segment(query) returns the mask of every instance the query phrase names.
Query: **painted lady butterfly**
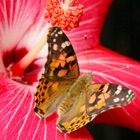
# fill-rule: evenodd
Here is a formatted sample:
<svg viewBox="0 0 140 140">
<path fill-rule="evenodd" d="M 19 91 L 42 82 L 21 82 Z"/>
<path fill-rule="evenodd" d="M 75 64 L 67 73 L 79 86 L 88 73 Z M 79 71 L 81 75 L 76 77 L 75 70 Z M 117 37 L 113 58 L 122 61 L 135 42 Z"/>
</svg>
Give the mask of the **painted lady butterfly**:
<svg viewBox="0 0 140 140">
<path fill-rule="evenodd" d="M 71 43 L 67 37 L 61 29 L 57 27 L 51 27 L 48 34 L 47 38 L 48 46 L 48 54 L 47 61 L 45 65 L 45 71 L 40 78 L 39 83 L 37 87 L 37 91 L 35 95 L 35 106 L 34 110 L 39 117 L 45 118 L 53 113 L 57 109 L 59 117 L 57 121 L 56 126 L 60 131 L 65 133 L 69 133 L 83 126 L 95 118 L 99 114 L 107 110 L 112 108 L 124 106 L 131 102 L 134 99 L 135 95 L 133 91 L 127 88 L 122 86 L 109 83 L 99 83 L 91 84 L 92 78 L 92 73 L 86 73 L 79 77 L 79 68 L 77 59 Z"/>
</svg>

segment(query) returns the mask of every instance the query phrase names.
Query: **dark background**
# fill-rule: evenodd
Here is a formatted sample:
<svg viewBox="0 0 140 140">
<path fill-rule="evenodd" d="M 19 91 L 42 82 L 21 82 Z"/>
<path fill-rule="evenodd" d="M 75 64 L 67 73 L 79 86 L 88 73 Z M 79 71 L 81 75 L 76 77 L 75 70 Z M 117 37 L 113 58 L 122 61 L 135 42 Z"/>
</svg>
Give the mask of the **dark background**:
<svg viewBox="0 0 140 140">
<path fill-rule="evenodd" d="M 101 44 L 109 48 L 127 56 L 137 60 L 140 61 L 140 0 L 112 0 L 114 1 L 111 7 L 105 22 L 103 30 L 101 36 Z"/>
<path fill-rule="evenodd" d="M 107 16 L 103 29 L 101 36 L 101 44 L 117 52 L 132 58 L 138 61 L 140 61 L 140 23 L 140 0 L 112 0 L 114 1 Z M 110 125 L 98 124 L 88 124 L 87 126 L 89 130 L 93 136 L 95 140 L 140 140 L 140 133 L 132 130 L 120 127 Z"/>
</svg>

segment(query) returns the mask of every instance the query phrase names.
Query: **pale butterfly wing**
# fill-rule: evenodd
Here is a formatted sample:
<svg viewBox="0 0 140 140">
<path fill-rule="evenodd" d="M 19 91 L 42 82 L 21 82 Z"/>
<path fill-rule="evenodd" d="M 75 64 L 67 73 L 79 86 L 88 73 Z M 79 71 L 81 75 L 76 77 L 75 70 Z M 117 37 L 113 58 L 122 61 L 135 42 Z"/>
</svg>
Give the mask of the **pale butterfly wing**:
<svg viewBox="0 0 140 140">
<path fill-rule="evenodd" d="M 92 74 L 90 73 L 85 73 L 76 80 L 71 87 L 68 93 L 65 97 L 61 103 L 58 108 L 58 112 L 59 116 L 58 120 L 56 124 L 56 126 L 61 132 L 65 133 L 69 133 L 83 126 L 91 120 L 91 117 L 88 117 L 86 114 L 86 106 L 85 102 L 86 98 L 86 90 L 92 80 Z"/>
</svg>

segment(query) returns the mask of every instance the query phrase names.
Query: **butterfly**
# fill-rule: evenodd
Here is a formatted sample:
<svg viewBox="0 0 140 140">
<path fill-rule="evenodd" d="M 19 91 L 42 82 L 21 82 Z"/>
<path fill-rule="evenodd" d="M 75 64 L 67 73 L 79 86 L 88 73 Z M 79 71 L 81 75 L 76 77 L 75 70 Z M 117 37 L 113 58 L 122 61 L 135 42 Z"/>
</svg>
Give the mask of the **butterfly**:
<svg viewBox="0 0 140 140">
<path fill-rule="evenodd" d="M 92 72 L 85 73 L 80 76 L 79 67 L 75 52 L 70 41 L 63 31 L 59 28 L 54 26 L 49 29 L 48 37 L 47 35 L 48 51 L 47 61 L 45 64 L 45 69 L 44 73 L 40 77 L 39 81 L 35 95 L 35 105 L 34 110 L 37 115 L 41 118 L 45 118 L 51 115 L 56 109 L 58 114 L 58 119 L 56 123 L 56 128 L 64 133 L 69 133 L 73 131 L 78 129 L 94 119 L 97 115 L 109 109 L 124 106 L 130 103 L 134 99 L 135 95 L 133 91 L 123 86 L 110 83 L 92 83 Z"/>
</svg>

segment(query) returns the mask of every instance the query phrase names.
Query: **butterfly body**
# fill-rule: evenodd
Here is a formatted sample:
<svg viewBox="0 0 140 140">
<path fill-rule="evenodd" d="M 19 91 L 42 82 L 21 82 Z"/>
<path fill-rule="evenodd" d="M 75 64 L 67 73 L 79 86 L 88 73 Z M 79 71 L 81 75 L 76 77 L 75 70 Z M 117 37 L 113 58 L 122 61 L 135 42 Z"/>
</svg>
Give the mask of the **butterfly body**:
<svg viewBox="0 0 140 140">
<path fill-rule="evenodd" d="M 69 111 L 73 107 L 74 103 L 75 103 L 80 100 L 76 100 L 79 99 L 82 93 L 85 93 L 85 91 L 91 82 L 92 80 L 92 73 L 86 73 L 84 74 L 77 79 L 71 86 L 68 91 L 67 94 L 58 107 L 58 112 L 59 116 L 61 114 L 63 114 Z"/>
<path fill-rule="evenodd" d="M 134 99 L 135 95 L 133 91 L 123 86 L 109 83 L 92 83 L 92 73 L 85 73 L 80 76 L 79 71 L 79 67 L 76 55 L 73 49 L 70 41 L 65 34 L 60 28 L 56 27 L 52 27 L 49 32 L 47 39 L 48 45 L 48 54 L 47 61 L 45 65 L 45 70 L 40 79 L 37 87 L 37 91 L 35 95 L 35 106 L 34 110 L 37 115 L 42 118 L 45 118 L 51 115 L 56 109 L 59 116 L 56 125 L 57 129 L 64 133 L 69 133 L 83 126 L 95 118 L 99 114 L 109 109 L 124 106 L 131 102 Z"/>
</svg>

